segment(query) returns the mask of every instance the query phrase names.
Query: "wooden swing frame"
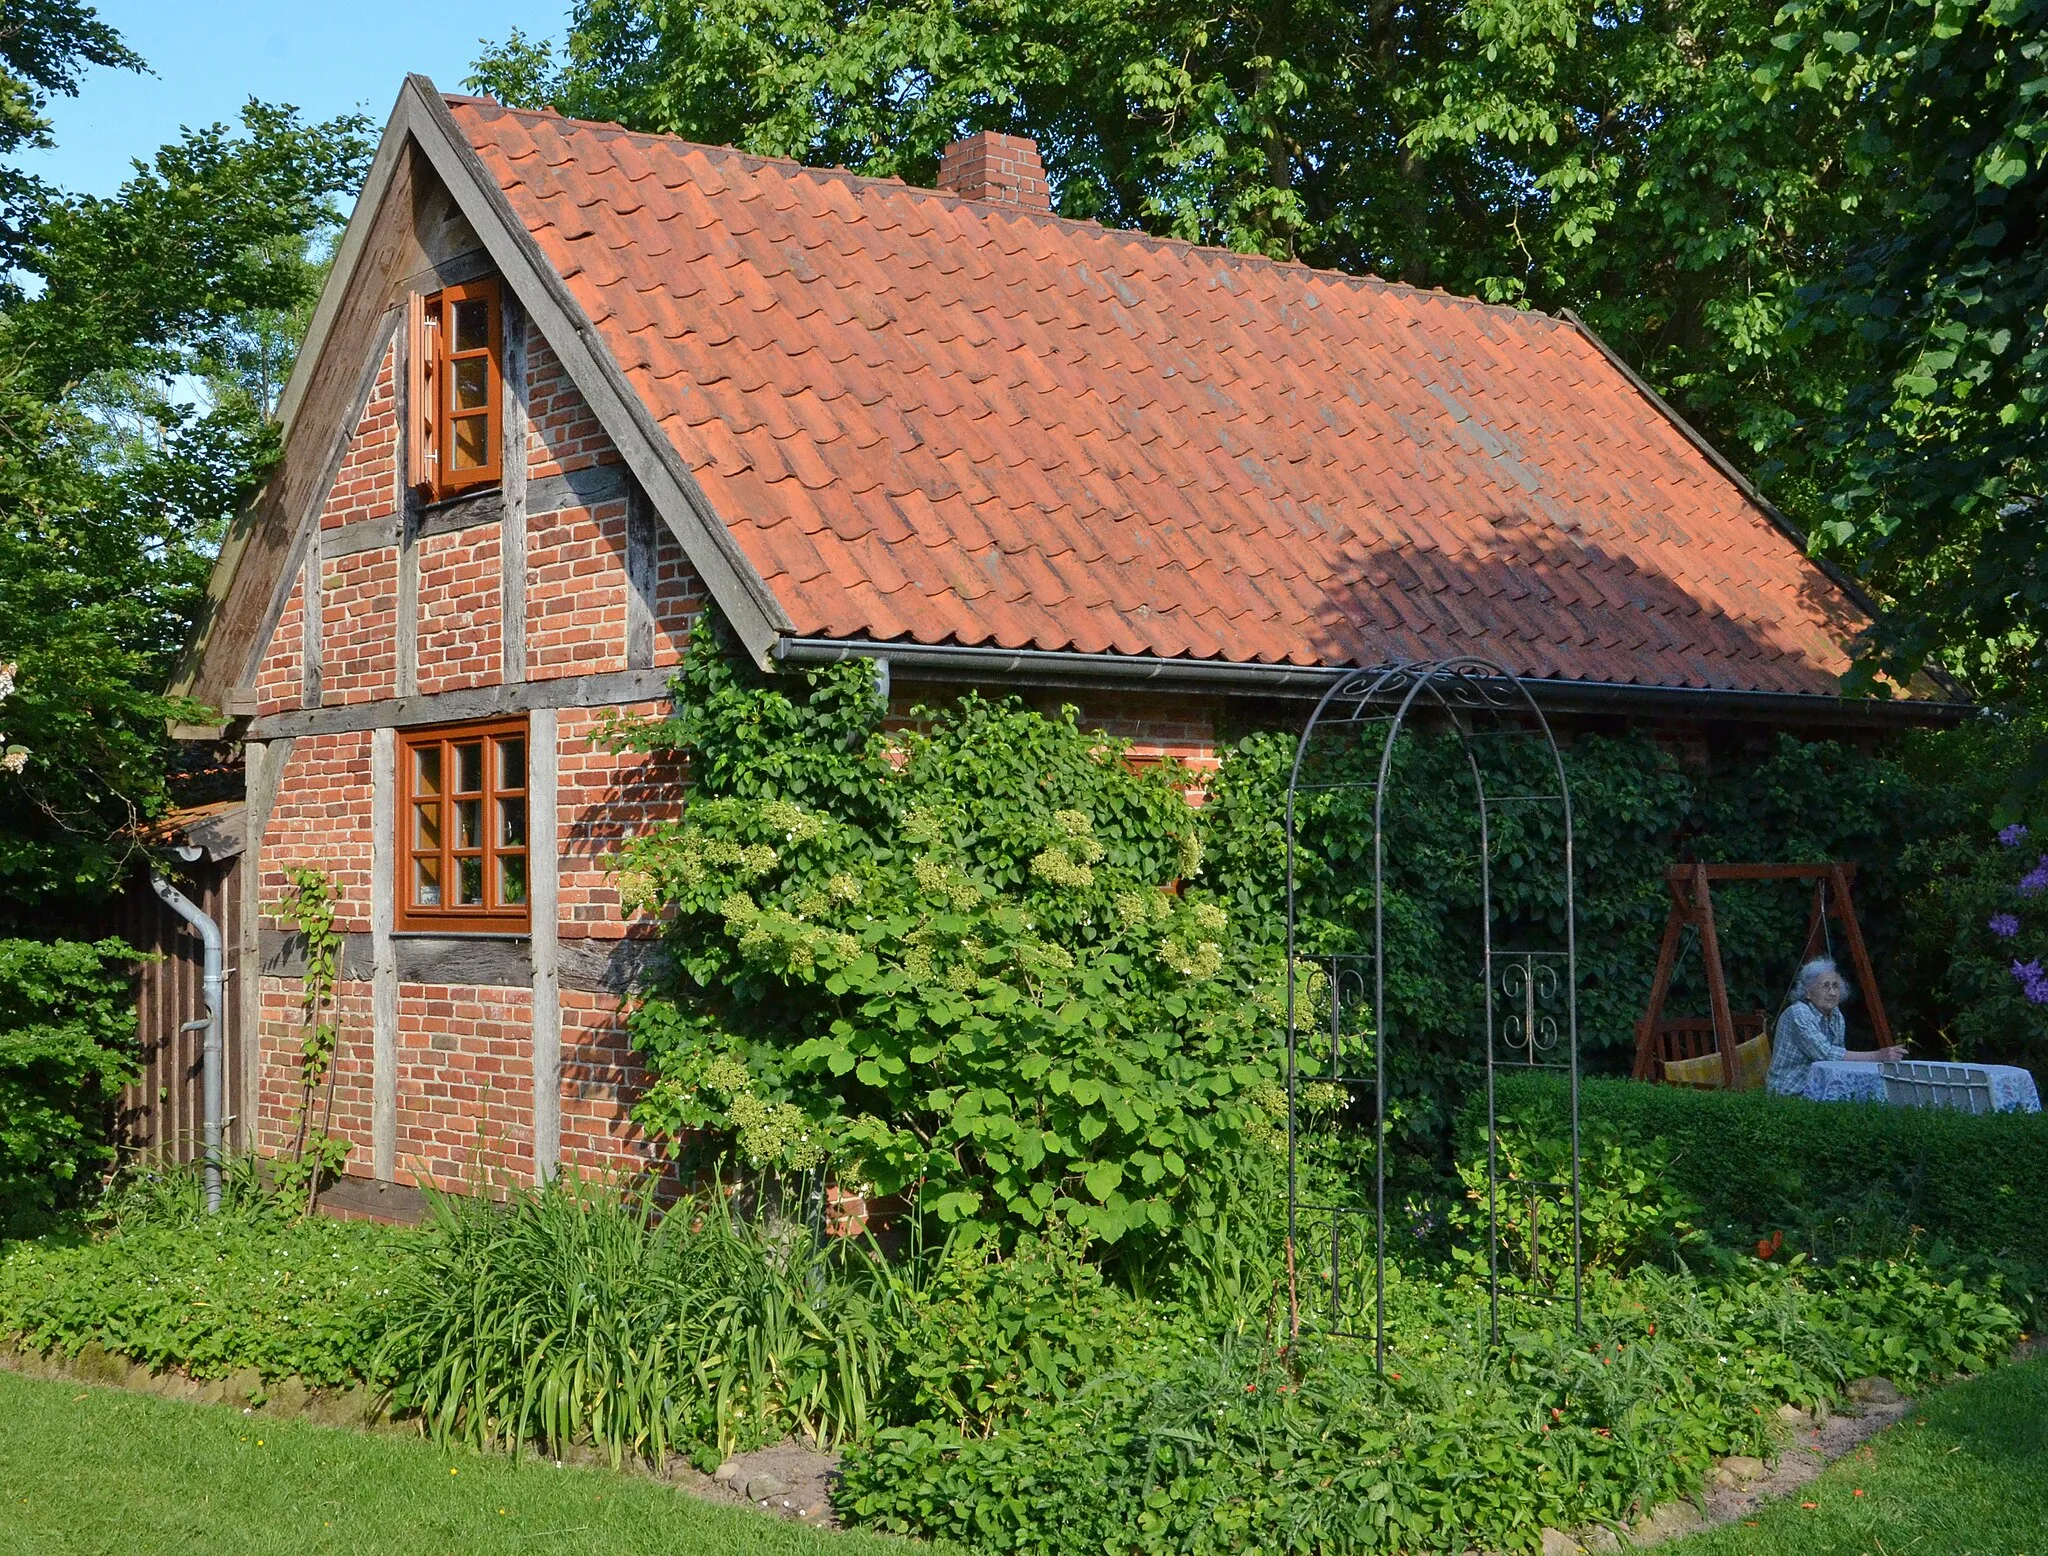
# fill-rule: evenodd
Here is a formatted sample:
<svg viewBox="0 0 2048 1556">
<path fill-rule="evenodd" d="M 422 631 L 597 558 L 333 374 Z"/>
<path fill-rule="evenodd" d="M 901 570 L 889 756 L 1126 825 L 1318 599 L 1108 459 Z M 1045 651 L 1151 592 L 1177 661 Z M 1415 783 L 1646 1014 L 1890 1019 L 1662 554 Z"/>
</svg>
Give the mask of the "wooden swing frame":
<svg viewBox="0 0 2048 1556">
<path fill-rule="evenodd" d="M 1666 869 L 1666 883 L 1673 903 L 1664 931 L 1648 1003 L 1637 1029 L 1638 1050 L 1633 1075 L 1638 1080 L 1663 1083 L 1669 1037 L 1710 1029 L 1721 1060 L 1723 1086 L 1732 1089 L 1736 1082 L 1736 1016 L 1731 1012 L 1711 893 L 1713 883 L 1778 880 L 1814 881 L 1814 896 L 1801 964 L 1818 954 L 1825 944 L 1825 920 L 1832 915 L 1841 925 L 1853 972 L 1866 1004 L 1879 1047 L 1892 1045 L 1891 1030 L 1855 911 L 1851 887 L 1857 869 L 1853 863 L 1833 862 L 1816 864 L 1676 864 Z M 1664 1006 L 1685 928 L 1698 929 L 1708 985 L 1710 1010 L 1708 1019 L 1664 1017 Z M 1745 1013 L 1745 1026 L 1755 1026 L 1762 1012 Z"/>
</svg>

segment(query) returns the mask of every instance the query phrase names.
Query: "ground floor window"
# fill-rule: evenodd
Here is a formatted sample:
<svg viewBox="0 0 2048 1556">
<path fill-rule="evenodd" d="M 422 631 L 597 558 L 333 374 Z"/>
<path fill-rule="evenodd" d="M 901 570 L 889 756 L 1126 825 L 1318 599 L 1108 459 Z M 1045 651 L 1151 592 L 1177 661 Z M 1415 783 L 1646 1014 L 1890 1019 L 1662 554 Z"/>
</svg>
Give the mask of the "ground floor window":
<svg viewBox="0 0 2048 1556">
<path fill-rule="evenodd" d="M 529 927 L 528 868 L 527 724 L 522 718 L 400 733 L 399 742 L 400 790 L 399 925 L 400 929 L 520 932 Z"/>
</svg>

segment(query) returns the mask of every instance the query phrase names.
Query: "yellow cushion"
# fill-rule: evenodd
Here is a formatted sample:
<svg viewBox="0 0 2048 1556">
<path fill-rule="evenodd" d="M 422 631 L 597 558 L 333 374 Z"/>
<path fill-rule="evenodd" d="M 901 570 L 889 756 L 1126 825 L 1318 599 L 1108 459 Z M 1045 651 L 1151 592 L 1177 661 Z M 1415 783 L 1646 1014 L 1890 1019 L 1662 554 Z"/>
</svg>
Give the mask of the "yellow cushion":
<svg viewBox="0 0 2048 1556">
<path fill-rule="evenodd" d="M 1765 1034 L 1738 1045 L 1735 1050 L 1735 1089 L 1756 1089 L 1764 1086 L 1771 1062 L 1772 1052 L 1769 1036 Z M 1664 1068 L 1666 1083 L 1696 1087 L 1720 1088 L 1724 1082 L 1721 1055 L 1717 1052 L 1692 1059 L 1665 1062 Z"/>
</svg>

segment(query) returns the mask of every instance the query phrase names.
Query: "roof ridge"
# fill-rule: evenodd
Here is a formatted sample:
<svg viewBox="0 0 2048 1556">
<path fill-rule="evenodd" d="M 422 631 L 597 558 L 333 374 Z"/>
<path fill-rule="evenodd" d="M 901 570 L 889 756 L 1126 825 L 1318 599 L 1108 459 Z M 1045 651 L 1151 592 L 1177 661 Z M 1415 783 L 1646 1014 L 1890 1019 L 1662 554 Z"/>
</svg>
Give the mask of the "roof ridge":
<svg viewBox="0 0 2048 1556">
<path fill-rule="evenodd" d="M 1580 334 L 1568 321 L 1541 309 L 1496 303 L 1435 287 L 1424 287 L 1371 274 L 1361 275 L 1328 267 L 1153 234 L 1137 228 L 1110 228 L 1099 221 L 1000 205 L 934 187 L 910 184 L 899 175 L 882 176 L 859 173 L 842 166 L 820 167 L 791 158 L 746 151 L 738 147 L 696 141 L 671 133 L 632 130 L 616 122 L 575 118 L 557 110 L 520 108 L 486 97 L 442 93 L 449 107 L 483 108 L 528 119 L 705 152 L 757 166 L 791 170 L 820 179 L 830 179 L 900 191 L 991 215 L 1001 213 L 1168 250 L 1208 255 L 1237 264 L 1304 273 L 1357 286 L 1447 302 L 1516 319 L 1535 319 L 1567 334 Z"/>
</svg>

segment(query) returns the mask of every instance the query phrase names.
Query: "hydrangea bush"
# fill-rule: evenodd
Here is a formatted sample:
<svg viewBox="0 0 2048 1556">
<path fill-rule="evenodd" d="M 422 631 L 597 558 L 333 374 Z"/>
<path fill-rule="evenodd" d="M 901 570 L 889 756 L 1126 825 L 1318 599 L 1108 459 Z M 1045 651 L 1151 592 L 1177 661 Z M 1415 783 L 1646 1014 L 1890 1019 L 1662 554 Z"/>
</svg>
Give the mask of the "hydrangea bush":
<svg viewBox="0 0 2048 1556">
<path fill-rule="evenodd" d="M 1273 1051 L 1278 1009 L 1266 963 L 1233 956 L 1229 910 L 1202 889 L 1201 839 L 1175 766 L 1133 770 L 1120 746 L 1061 716 L 969 696 L 907 729 L 886 731 L 870 668 L 857 663 L 811 672 L 795 694 L 757 679 L 706 632 L 697 635 L 671 721 L 617 729 L 618 741 L 682 751 L 693 778 L 682 819 L 636 839 L 620 863 L 628 901 L 666 914 L 672 976 L 631 1018 L 653 1079 L 635 1117 L 682 1154 L 730 1153 L 751 1170 L 829 1170 L 841 1185 L 887 1194 L 912 1192 L 938 1220 L 1023 1229 L 1063 1221 L 1112 1245 L 1204 1219 L 1244 1158 L 1275 1155 L 1284 1108 Z M 739 762 L 750 741 L 774 748 Z"/>
</svg>

